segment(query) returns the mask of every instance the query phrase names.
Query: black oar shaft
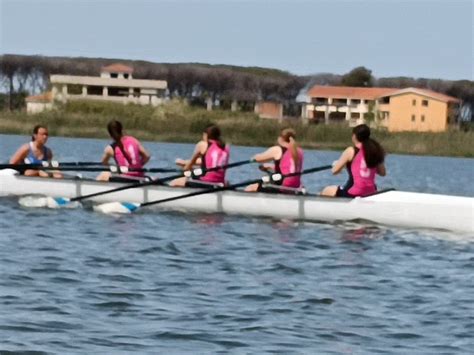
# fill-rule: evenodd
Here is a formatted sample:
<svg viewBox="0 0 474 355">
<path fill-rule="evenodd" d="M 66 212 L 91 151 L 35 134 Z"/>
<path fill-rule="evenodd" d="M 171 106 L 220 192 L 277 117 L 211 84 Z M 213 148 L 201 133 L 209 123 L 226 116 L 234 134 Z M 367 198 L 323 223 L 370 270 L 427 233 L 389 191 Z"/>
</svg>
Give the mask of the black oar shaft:
<svg viewBox="0 0 474 355">
<path fill-rule="evenodd" d="M 135 183 L 104 191 L 99 192 L 80 196 L 70 199 L 70 201 L 78 201 L 106 194 L 117 192 L 140 187 L 143 187 L 160 184 L 169 181 L 179 178 L 189 175 L 190 176 L 192 175 L 192 171 L 188 171 L 188 172 L 183 171 L 182 173 L 170 176 L 155 180 L 143 182 Z M 205 173 L 222 169 L 227 169 L 231 168 L 236 167 L 254 162 L 254 160 L 249 160 L 241 161 L 225 165 L 207 169 L 197 169 L 193 170 L 194 171 L 201 170 L 204 175 Z"/>
<path fill-rule="evenodd" d="M 62 167 L 80 167 L 95 166 L 99 166 L 104 165 L 100 162 L 64 162 L 50 161 L 52 162 L 45 161 L 47 162 L 29 164 L 25 163 L 19 164 L 0 164 L 0 169 L 7 169 L 9 168 L 17 170 L 37 169 L 41 170 L 42 169 L 59 169 Z"/>
<path fill-rule="evenodd" d="M 35 170 L 42 170 L 49 171 L 53 170 L 62 171 L 76 171 L 95 172 L 99 172 L 108 171 L 113 173 L 124 174 L 130 172 L 158 173 L 165 173 L 178 172 L 183 170 L 172 168 L 130 168 L 122 166 L 111 165 L 93 164 L 99 166 L 92 167 L 92 165 L 79 165 L 67 164 L 63 163 L 62 165 L 56 166 L 49 165 L 45 166 L 40 164 L 20 164 L 14 165 L 10 164 L 0 165 L 0 169 L 5 168 L 12 168 L 16 170 L 26 170 L 30 169 Z"/>
<path fill-rule="evenodd" d="M 139 205 L 142 207 L 164 203 L 195 196 L 228 190 L 232 190 L 241 187 L 265 181 L 263 178 L 249 180 L 239 183 L 226 186 L 203 190 L 181 195 L 159 200 L 147 202 Z M 281 175 L 281 178 L 285 178 L 307 174 L 331 169 L 333 165 L 327 165 L 325 166 L 315 167 L 298 172 L 285 174 L 273 174 L 269 177 L 276 175 Z"/>
</svg>

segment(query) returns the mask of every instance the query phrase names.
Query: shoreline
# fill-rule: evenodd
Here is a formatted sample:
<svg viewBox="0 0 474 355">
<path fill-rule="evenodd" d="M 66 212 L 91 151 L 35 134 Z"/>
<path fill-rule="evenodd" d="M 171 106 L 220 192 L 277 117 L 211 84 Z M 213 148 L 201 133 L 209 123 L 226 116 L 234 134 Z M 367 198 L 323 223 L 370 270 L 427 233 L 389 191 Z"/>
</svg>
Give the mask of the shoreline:
<svg viewBox="0 0 474 355">
<path fill-rule="evenodd" d="M 71 102 L 54 110 L 28 116 L 25 112 L 16 112 L 0 111 L 0 134 L 20 134 L 30 135 L 34 125 L 43 124 L 47 126 L 51 136 L 78 138 L 96 138 L 109 139 L 106 126 L 111 119 L 119 119 L 123 124 L 125 132 L 141 140 L 171 143 L 195 143 L 200 139 L 202 129 L 211 122 L 217 123 L 222 129 L 224 140 L 234 145 L 267 147 L 275 144 L 276 138 L 282 128 L 291 127 L 296 130 L 298 143 L 305 149 L 341 151 L 351 144 L 352 129 L 344 124 L 320 125 L 310 124 L 304 125 L 298 120 L 283 120 L 261 119 L 252 112 L 233 112 L 220 110 L 208 111 L 201 108 L 191 107 L 178 102 L 172 102 L 156 108 L 134 105 L 122 105 L 91 102 Z M 395 133 L 374 129 L 371 136 L 381 143 L 389 154 L 474 158 L 474 131 L 466 132 L 455 130 L 437 133 L 427 132 L 399 132 Z"/>
</svg>

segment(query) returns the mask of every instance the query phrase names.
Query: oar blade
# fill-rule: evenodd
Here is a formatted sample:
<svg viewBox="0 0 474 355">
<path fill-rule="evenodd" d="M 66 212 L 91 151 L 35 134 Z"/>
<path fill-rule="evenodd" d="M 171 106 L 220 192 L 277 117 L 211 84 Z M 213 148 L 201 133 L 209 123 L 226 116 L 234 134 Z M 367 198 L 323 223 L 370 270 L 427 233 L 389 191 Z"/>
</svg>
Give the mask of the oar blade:
<svg viewBox="0 0 474 355">
<path fill-rule="evenodd" d="M 140 204 L 138 203 L 120 202 L 109 202 L 111 203 L 106 203 L 98 205 L 97 205 L 93 207 L 94 211 L 100 212 L 106 214 L 128 214 L 132 213 L 137 210 L 140 206 Z"/>
<path fill-rule="evenodd" d="M 49 208 L 53 209 L 62 208 L 75 208 L 80 206 L 80 203 L 76 202 L 72 202 L 67 198 L 57 197 L 59 198 L 48 197 L 28 196 L 24 196 L 19 199 L 19 204 L 24 207 L 31 208 Z"/>
</svg>

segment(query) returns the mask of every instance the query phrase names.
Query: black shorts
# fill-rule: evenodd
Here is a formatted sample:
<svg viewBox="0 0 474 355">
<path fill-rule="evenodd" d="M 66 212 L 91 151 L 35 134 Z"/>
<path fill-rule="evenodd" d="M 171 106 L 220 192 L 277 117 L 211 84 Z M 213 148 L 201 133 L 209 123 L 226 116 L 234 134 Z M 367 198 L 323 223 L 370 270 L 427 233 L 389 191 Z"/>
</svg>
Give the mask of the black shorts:
<svg viewBox="0 0 474 355">
<path fill-rule="evenodd" d="M 148 177 L 129 177 L 131 178 L 124 176 L 112 176 L 109 178 L 109 182 L 113 182 L 128 183 L 132 184 L 133 183 L 147 182 L 153 180 Z"/>
<path fill-rule="evenodd" d="M 357 197 L 353 195 L 348 192 L 348 189 L 343 188 L 339 186 L 336 192 L 336 197 L 354 198 Z"/>
<path fill-rule="evenodd" d="M 185 184 L 185 187 L 192 188 L 205 188 L 209 189 L 216 188 L 220 188 L 224 187 L 222 185 L 218 183 L 214 184 L 206 182 L 201 182 L 198 180 L 187 180 Z"/>
</svg>

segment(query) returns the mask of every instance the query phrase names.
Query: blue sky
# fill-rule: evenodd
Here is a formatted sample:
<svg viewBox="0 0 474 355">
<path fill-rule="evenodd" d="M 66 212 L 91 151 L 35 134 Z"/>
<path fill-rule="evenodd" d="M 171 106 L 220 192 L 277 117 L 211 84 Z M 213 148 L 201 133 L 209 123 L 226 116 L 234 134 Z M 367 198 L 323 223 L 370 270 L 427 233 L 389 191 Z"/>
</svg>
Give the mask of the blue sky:
<svg viewBox="0 0 474 355">
<path fill-rule="evenodd" d="M 449 79 L 473 79 L 473 0 L 448 0 L 444 1 L 420 0 L 409 1 L 391 0 L 324 1 L 282 0 L 176 0 L 172 1 L 120 0 L 0 0 L 0 53 L 140 59 L 158 62 L 196 62 L 279 68 L 299 75 L 326 72 L 342 74 L 357 66 L 367 66 L 376 77 L 403 76 Z"/>
</svg>

